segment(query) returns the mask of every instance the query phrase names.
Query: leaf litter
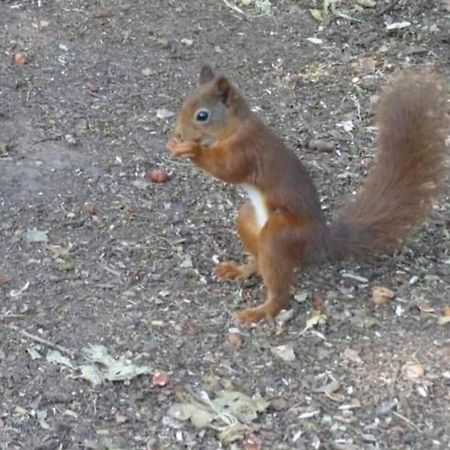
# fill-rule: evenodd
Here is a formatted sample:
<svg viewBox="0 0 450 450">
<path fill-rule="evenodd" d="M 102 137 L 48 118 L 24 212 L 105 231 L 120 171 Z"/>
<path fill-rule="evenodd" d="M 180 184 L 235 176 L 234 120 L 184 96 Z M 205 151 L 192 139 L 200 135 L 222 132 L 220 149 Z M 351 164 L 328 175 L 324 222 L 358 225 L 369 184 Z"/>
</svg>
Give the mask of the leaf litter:
<svg viewBox="0 0 450 450">
<path fill-rule="evenodd" d="M 88 364 L 77 365 L 71 358 L 64 356 L 58 350 L 49 350 L 46 358 L 49 362 L 66 367 L 79 374 L 73 377 L 86 380 L 91 383 L 94 387 L 102 384 L 106 381 L 128 381 L 141 375 L 148 375 L 153 373 L 153 369 L 148 365 L 138 365 L 125 358 L 114 358 L 103 345 L 90 345 L 83 348 L 81 352 L 87 360 Z M 31 358 L 35 358 L 39 355 L 33 350 L 29 350 Z"/>
<path fill-rule="evenodd" d="M 168 414 L 179 421 L 185 421 L 190 420 L 193 425 L 198 428 L 210 428 L 218 431 L 219 440 L 225 445 L 243 439 L 246 433 L 250 430 L 249 425 L 258 418 L 258 413 L 264 412 L 270 404 L 258 394 L 252 397 L 250 397 L 238 391 L 231 391 L 221 390 L 216 393 L 214 400 L 209 395 L 206 391 L 202 391 L 197 395 L 185 392 L 179 394 L 180 402 L 174 404 L 168 409 Z"/>
</svg>

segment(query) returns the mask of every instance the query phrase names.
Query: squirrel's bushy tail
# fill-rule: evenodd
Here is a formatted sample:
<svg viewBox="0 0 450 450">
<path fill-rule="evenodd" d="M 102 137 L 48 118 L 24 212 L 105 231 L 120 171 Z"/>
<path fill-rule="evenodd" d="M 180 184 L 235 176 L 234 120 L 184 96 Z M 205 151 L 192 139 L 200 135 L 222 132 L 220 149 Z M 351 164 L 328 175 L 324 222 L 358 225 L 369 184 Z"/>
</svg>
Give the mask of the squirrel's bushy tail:
<svg viewBox="0 0 450 450">
<path fill-rule="evenodd" d="M 445 185 L 448 172 L 448 152 L 446 140 L 449 129 L 449 119 L 446 113 L 446 93 L 437 77 L 427 72 L 406 72 L 396 78 L 394 82 L 387 87 L 380 97 L 376 116 L 378 131 L 378 159 L 365 184 L 355 197 L 346 205 L 330 228 L 330 256 L 334 259 L 341 259 L 348 256 L 358 256 L 394 248 L 412 231 L 422 225 L 431 211 L 434 201 Z"/>
</svg>

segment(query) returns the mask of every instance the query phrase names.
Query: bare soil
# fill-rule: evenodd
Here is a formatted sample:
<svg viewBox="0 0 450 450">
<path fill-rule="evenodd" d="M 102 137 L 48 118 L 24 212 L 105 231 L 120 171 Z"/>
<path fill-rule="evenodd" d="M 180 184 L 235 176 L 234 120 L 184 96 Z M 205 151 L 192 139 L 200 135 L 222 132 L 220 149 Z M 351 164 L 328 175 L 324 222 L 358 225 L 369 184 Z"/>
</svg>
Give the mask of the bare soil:
<svg viewBox="0 0 450 450">
<path fill-rule="evenodd" d="M 442 196 L 428 225 L 394 255 L 381 255 L 363 263 L 353 262 L 299 272 L 292 301 L 293 317 L 277 331 L 265 324 L 253 329 L 237 329 L 232 313 L 246 304 L 258 304 L 264 295 L 260 281 L 250 280 L 240 286 L 215 280 L 212 270 L 218 261 L 243 258 L 233 223 L 243 194 L 210 178 L 190 164 L 172 160 L 163 147 L 173 121 L 166 112 L 176 112 L 204 61 L 231 76 L 260 113 L 309 167 L 329 217 L 363 181 L 374 155 L 373 105 L 380 87 L 397 68 L 413 65 L 431 65 L 450 77 L 449 2 L 413 0 L 377 1 L 375 8 L 355 8 L 356 1 L 344 1 L 319 24 L 308 11 L 323 2 L 274 0 L 271 15 L 257 15 L 250 5 L 238 13 L 225 1 L 94 0 L 0 1 L 0 355 L 0 449 L 223 449 L 215 429 L 198 429 L 167 414 L 181 391 L 206 392 L 213 398 L 218 389 L 236 390 L 253 397 L 258 393 L 271 404 L 249 427 L 248 435 L 230 448 L 317 449 L 450 449 L 450 326 L 437 324 L 444 309 L 450 307 L 450 197 Z M 152 374 L 93 387 L 78 371 L 47 361 L 48 352 L 60 346 L 77 366 L 86 362 L 82 350 L 89 344 L 103 344 L 111 353 L 170 375 L 166 386 L 155 386 Z M 313 310 L 314 294 L 324 300 L 328 319 L 324 325 L 304 331 Z M 385 286 L 396 292 L 393 300 L 378 308 L 370 301 L 373 286 Z M 162 168 L 171 178 L 164 184 L 149 183 L 148 172 Z M 282 345 L 292 348 L 296 359 L 284 361 L 272 351 Z M 47 231 L 48 242 L 30 242 L 30 230 Z M 16 67 L 12 59 L 19 50 L 28 53 L 28 64 Z M 410 22 L 404 29 L 387 31 L 386 22 Z M 307 146 L 311 139 L 333 144 L 330 152 L 327 145 Z"/>
</svg>

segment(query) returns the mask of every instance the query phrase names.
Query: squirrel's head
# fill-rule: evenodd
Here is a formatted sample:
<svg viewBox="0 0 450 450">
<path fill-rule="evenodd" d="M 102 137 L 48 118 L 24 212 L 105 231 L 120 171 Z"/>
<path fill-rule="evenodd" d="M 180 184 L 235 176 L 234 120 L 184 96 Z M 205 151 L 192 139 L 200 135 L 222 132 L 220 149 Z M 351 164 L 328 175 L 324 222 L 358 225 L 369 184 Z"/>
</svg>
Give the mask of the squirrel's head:
<svg viewBox="0 0 450 450">
<path fill-rule="evenodd" d="M 246 106 L 244 101 L 233 84 L 223 75 L 215 75 L 211 67 L 207 65 L 201 68 L 198 79 L 199 83 L 197 89 L 188 96 L 184 102 L 177 119 L 174 131 L 174 136 L 183 141 L 198 141 L 207 146 L 212 145 L 216 140 L 223 139 L 234 128 L 240 112 Z"/>
</svg>

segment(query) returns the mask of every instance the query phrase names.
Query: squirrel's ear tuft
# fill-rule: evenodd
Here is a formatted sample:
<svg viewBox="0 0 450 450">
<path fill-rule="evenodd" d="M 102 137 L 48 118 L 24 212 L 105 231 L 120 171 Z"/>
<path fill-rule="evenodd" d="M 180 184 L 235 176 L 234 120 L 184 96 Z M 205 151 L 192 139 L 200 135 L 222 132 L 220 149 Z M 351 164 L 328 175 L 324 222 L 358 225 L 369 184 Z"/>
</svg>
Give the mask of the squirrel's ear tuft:
<svg viewBox="0 0 450 450">
<path fill-rule="evenodd" d="M 232 86 L 230 82 L 225 76 L 222 75 L 217 77 L 215 84 L 217 90 L 217 94 L 224 104 L 229 105 L 229 102 L 232 91 Z"/>
<path fill-rule="evenodd" d="M 204 65 L 201 69 L 199 75 L 199 84 L 204 84 L 212 80 L 215 76 L 213 71 L 210 65 Z"/>
</svg>

